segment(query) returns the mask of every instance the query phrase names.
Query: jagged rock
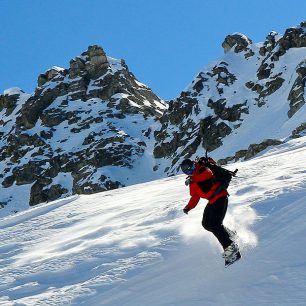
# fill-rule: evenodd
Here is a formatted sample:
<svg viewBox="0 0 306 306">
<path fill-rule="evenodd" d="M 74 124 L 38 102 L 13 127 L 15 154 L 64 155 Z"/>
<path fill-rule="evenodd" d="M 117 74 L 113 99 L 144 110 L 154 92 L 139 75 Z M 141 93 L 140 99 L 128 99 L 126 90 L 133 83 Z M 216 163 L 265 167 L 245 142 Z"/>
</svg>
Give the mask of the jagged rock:
<svg viewBox="0 0 306 306">
<path fill-rule="evenodd" d="M 75 184 L 74 189 L 74 193 L 81 194 L 91 194 L 104 191 L 115 189 L 122 187 L 124 187 L 125 186 L 118 181 L 113 181 L 109 178 L 103 175 L 101 175 L 100 180 L 103 186 L 102 188 L 101 185 L 89 182 L 85 182 L 81 185 Z"/>
<path fill-rule="evenodd" d="M 213 67 L 211 76 L 217 76 L 217 77 L 216 81 L 220 84 L 223 84 L 227 86 L 231 85 L 235 82 L 236 78 L 235 75 L 229 72 L 224 62 L 222 63 L 219 64 L 221 65 L 215 66 Z"/>
<path fill-rule="evenodd" d="M 250 81 L 245 84 L 247 88 L 251 89 L 251 90 L 256 92 L 260 95 L 264 88 L 264 86 L 257 83 L 255 83 L 251 81 Z"/>
<path fill-rule="evenodd" d="M 272 61 L 279 61 L 279 58 L 285 54 L 289 49 L 294 48 L 300 48 L 306 46 L 306 35 L 304 26 L 305 22 L 302 22 L 299 27 L 290 28 L 286 30 L 283 36 L 278 35 L 276 32 L 271 32 L 268 36 L 264 44 L 260 49 L 260 53 L 261 55 L 270 57 Z"/>
<path fill-rule="evenodd" d="M 46 83 L 50 81 L 55 79 L 55 77 L 57 77 L 56 80 L 58 81 L 62 81 L 63 79 L 67 74 L 67 70 L 64 69 L 59 67 L 53 66 L 55 67 L 53 67 L 45 72 L 45 73 L 39 75 L 38 80 L 37 82 L 39 87 L 43 86 Z"/>
<path fill-rule="evenodd" d="M 233 85 L 237 79 L 235 75 L 231 73 L 226 62 L 223 61 L 212 67 L 210 71 L 199 73 L 196 78 L 192 83 L 189 90 L 182 92 L 180 96 L 174 101 L 170 101 L 168 109 L 160 120 L 161 126 L 160 130 L 154 132 L 156 143 L 154 150 L 154 158 L 169 158 L 170 167 L 164 170 L 170 175 L 178 171 L 178 163 L 181 158 L 189 157 L 196 153 L 200 146 L 209 151 L 212 151 L 222 146 L 222 139 L 231 133 L 233 128 L 238 128 L 242 114 L 248 114 L 248 109 L 247 100 L 228 107 L 226 99 L 222 99 L 215 100 L 211 98 L 207 98 L 207 103 L 203 105 L 198 102 L 202 100 L 201 96 L 206 96 L 206 91 L 210 90 L 209 84 L 213 81 L 216 85 L 216 89 L 221 96 L 224 86 L 229 87 Z M 213 114 L 202 117 L 199 115 L 203 112 L 206 113 L 207 109 L 211 109 Z M 156 172 L 159 167 L 155 167 Z M 196 120 L 192 119 L 196 116 Z"/>
<path fill-rule="evenodd" d="M 281 87 L 285 80 L 283 78 L 279 77 L 278 77 L 273 80 L 269 81 L 265 84 L 265 87 L 261 89 L 259 97 L 265 97 L 272 94 L 280 88 L 282 88 Z"/>
<path fill-rule="evenodd" d="M 237 57 L 243 64 L 247 71 L 259 67 L 251 79 L 244 80 L 244 71 L 241 75 L 232 73 L 233 67 L 231 61 L 223 60 L 208 69 L 199 73 L 189 87 L 183 91 L 177 99 L 169 102 L 169 107 L 160 121 L 160 126 L 154 133 L 156 141 L 154 152 L 154 157 L 158 159 L 168 159 L 168 167 L 164 168 L 168 175 L 175 173 L 182 158 L 191 157 L 202 149 L 207 149 L 211 152 L 216 151 L 220 154 L 223 141 L 229 135 L 240 134 L 244 125 L 244 120 L 248 121 L 248 115 L 259 107 L 265 111 L 269 111 L 271 100 L 276 99 L 274 93 L 280 90 L 286 91 L 289 83 L 287 76 L 287 67 L 275 62 L 273 57 L 277 51 L 281 37 L 277 32 L 270 32 L 262 46 L 258 44 L 253 45 L 251 40 L 240 34 L 228 35 L 223 44 L 225 53 L 231 51 L 244 54 L 245 62 L 242 57 Z M 240 150 L 233 156 L 225 157 L 224 162 L 241 159 L 245 157 L 249 158 L 267 146 L 274 144 L 264 140 L 263 143 L 253 145 L 247 150 Z M 300 76 L 299 83 L 292 92 L 290 97 L 294 97 L 295 101 L 303 96 L 302 91 L 304 87 L 301 81 L 303 77 Z M 302 34 L 294 39 L 293 45 L 299 45 L 298 40 L 303 40 L 303 31 L 297 30 Z M 291 102 L 293 112 L 304 104 Z M 245 99 L 241 98 L 248 88 L 252 91 Z M 250 68 L 252 61 L 248 61 L 248 57 L 253 57 L 254 66 Z M 288 30 L 283 41 L 290 36 Z M 153 168 L 157 171 L 161 168 L 157 165 Z M 246 87 L 238 87 L 242 82 Z M 303 68 L 299 74 L 304 75 Z"/>
<path fill-rule="evenodd" d="M 91 79 L 96 79 L 103 75 L 107 70 L 108 67 L 109 69 L 109 64 L 106 55 L 104 51 L 101 47 L 100 47 L 96 45 L 88 47 L 88 52 L 87 52 L 89 60 L 86 64 L 86 68 L 88 72 Z M 84 52 L 82 55 L 84 56 Z"/>
<path fill-rule="evenodd" d="M 305 100 L 304 96 L 305 92 L 306 76 L 306 60 L 299 64 L 296 70 L 298 76 L 293 85 L 289 94 L 288 99 L 290 102 L 290 108 L 288 112 L 288 117 L 290 118 L 305 104 Z"/>
<path fill-rule="evenodd" d="M 192 113 L 194 108 L 197 104 L 197 100 L 192 98 L 188 94 L 183 92 L 181 96 L 175 101 L 170 101 L 168 110 L 160 120 L 161 124 L 161 129 L 154 132 L 154 136 L 157 142 L 154 148 L 153 154 L 155 158 L 165 158 L 169 156 L 173 156 L 176 152 L 178 147 L 185 146 L 189 142 L 191 131 L 194 133 L 198 129 L 199 125 L 198 126 L 191 120 L 187 120 L 186 122 L 182 122 L 182 118 L 188 118 Z M 178 126 L 180 130 L 169 134 L 167 128 L 172 125 Z M 192 147 L 191 145 L 190 150 L 193 151 Z"/>
<path fill-rule="evenodd" d="M 252 42 L 249 38 L 244 35 L 239 33 L 237 33 L 230 35 L 226 36 L 226 37 L 223 43 L 222 42 L 222 46 L 224 49 L 225 54 L 235 46 L 234 51 L 236 53 L 238 53 L 244 51 L 248 51 L 250 50 L 249 45 L 253 43 Z"/>
<path fill-rule="evenodd" d="M 266 38 L 266 39 L 263 46 L 261 47 L 259 51 L 260 55 L 264 56 L 268 53 L 272 51 L 276 46 L 278 39 L 279 34 L 277 32 L 271 31 L 273 32 L 270 32 Z"/>
<path fill-rule="evenodd" d="M 70 62 L 69 75 L 71 79 L 78 77 L 86 77 L 89 79 L 96 79 L 105 74 L 110 66 L 109 65 L 106 54 L 102 48 L 96 45 L 89 47 L 87 51 L 83 53 L 81 57 L 77 57 L 71 60 Z"/>
<path fill-rule="evenodd" d="M 270 77 L 271 71 L 273 68 L 270 63 L 270 65 L 266 64 L 268 63 L 263 63 L 259 68 L 257 74 L 258 79 L 260 80 L 265 79 Z"/>
<path fill-rule="evenodd" d="M 78 57 L 75 58 L 70 61 L 69 75 L 71 79 L 73 79 L 79 76 L 82 76 L 82 74 L 85 69 L 85 60 L 82 59 Z"/>
<path fill-rule="evenodd" d="M 286 30 L 284 35 L 281 39 L 280 37 L 279 44 L 278 42 L 279 48 L 278 55 L 280 56 L 284 54 L 288 49 L 293 48 L 297 48 L 306 47 L 306 34 L 303 28 L 301 27 L 297 27 L 299 28 L 290 28 Z"/>
<path fill-rule="evenodd" d="M 156 159 L 157 158 L 161 158 L 173 155 L 181 144 L 180 139 L 181 138 L 179 134 L 178 133 L 174 133 L 172 136 L 172 137 L 171 141 L 167 142 L 162 142 L 162 144 L 160 145 L 155 146 L 153 153 Z M 158 137 L 156 138 L 162 139 L 166 138 L 164 137 L 160 134 L 156 136 Z"/>
<path fill-rule="evenodd" d="M 19 115 L 16 120 L 17 127 L 22 130 L 29 129 L 33 128 L 40 117 L 42 113 L 42 111 L 49 107 L 54 101 L 57 97 L 65 95 L 67 92 L 67 87 L 64 83 L 60 83 L 59 85 L 51 89 L 51 88 L 44 91 L 44 88 L 42 87 L 36 90 L 35 95 L 31 96 L 25 104 L 21 110 Z"/>
<path fill-rule="evenodd" d="M 292 131 L 292 138 L 298 138 L 306 135 L 306 123 L 302 123 L 302 124 L 297 127 L 297 128 Z"/>
<path fill-rule="evenodd" d="M 216 149 L 222 145 L 222 138 L 223 138 L 231 133 L 232 129 L 226 124 L 224 122 L 218 123 L 218 118 L 207 117 L 207 118 L 201 120 L 200 131 L 199 135 L 200 135 L 203 140 L 203 147 L 210 152 Z"/>
<path fill-rule="evenodd" d="M 59 184 L 53 185 L 48 188 L 46 188 L 48 181 L 43 183 L 41 183 L 43 182 L 38 180 L 32 187 L 31 189 L 30 202 L 29 201 L 30 206 L 33 206 L 40 203 L 45 202 L 51 201 L 55 200 L 59 198 L 63 195 L 68 193 L 68 190 L 64 188 L 60 185 Z"/>
<path fill-rule="evenodd" d="M 0 202 L 0 208 L 4 208 L 8 203 L 9 202 Z"/>
<path fill-rule="evenodd" d="M 12 175 L 10 176 L 5 177 L 2 183 L 2 186 L 5 188 L 11 187 L 15 181 L 15 176 Z"/>
<path fill-rule="evenodd" d="M 244 157 L 248 154 L 248 150 L 240 150 L 236 152 L 235 155 L 235 161 L 238 161 Z"/>
<path fill-rule="evenodd" d="M 58 125 L 64 121 L 70 119 L 69 117 L 69 113 L 65 112 L 65 111 L 60 109 L 56 109 L 52 108 L 53 109 L 48 109 L 42 112 L 42 113 L 40 116 L 40 118 L 44 126 L 49 127 L 53 127 Z"/>
<path fill-rule="evenodd" d="M 41 171 L 40 166 L 35 163 L 31 162 L 32 163 L 27 164 L 22 167 L 15 168 L 13 171 L 15 178 L 16 185 L 20 185 L 29 184 L 33 183 L 37 177 L 38 173 Z"/>
<path fill-rule="evenodd" d="M 231 156 L 232 157 L 228 157 L 223 159 L 218 159 L 217 164 L 221 166 L 224 165 L 226 165 L 231 162 L 234 161 L 235 157 Z"/>
<path fill-rule="evenodd" d="M 257 144 L 251 144 L 246 151 L 245 158 L 245 160 L 249 159 L 253 157 L 260 152 L 261 152 L 270 146 L 273 146 L 283 144 L 283 141 L 278 140 L 274 139 L 267 139 L 262 142 L 263 143 Z M 241 154 L 241 151 L 240 152 Z"/>
<path fill-rule="evenodd" d="M 231 107 L 226 107 L 226 99 L 221 99 L 215 102 L 211 99 L 209 99 L 208 102 L 208 107 L 212 108 L 217 116 L 223 120 L 231 121 L 234 122 L 240 119 L 242 113 L 244 113 L 248 114 L 248 109 L 247 104 L 246 102 L 239 104 L 237 104 Z"/>
<path fill-rule="evenodd" d="M 11 92 L 8 91 L 6 94 L 2 95 L 0 95 L 0 112 L 4 109 L 6 109 L 5 115 L 7 116 L 11 115 L 17 104 L 17 102 L 20 97 L 20 93 L 24 93 L 18 88 L 13 88 Z"/>
<path fill-rule="evenodd" d="M 262 142 L 263 143 L 256 144 L 252 144 L 245 150 L 240 150 L 236 152 L 234 156 L 230 156 L 226 158 L 222 159 L 219 159 L 218 162 L 221 165 L 225 165 L 229 163 L 230 162 L 236 162 L 240 160 L 247 160 L 251 158 L 256 156 L 259 153 L 263 151 L 269 147 L 278 145 L 283 144 L 283 141 L 278 140 L 274 139 L 267 139 Z"/>
</svg>

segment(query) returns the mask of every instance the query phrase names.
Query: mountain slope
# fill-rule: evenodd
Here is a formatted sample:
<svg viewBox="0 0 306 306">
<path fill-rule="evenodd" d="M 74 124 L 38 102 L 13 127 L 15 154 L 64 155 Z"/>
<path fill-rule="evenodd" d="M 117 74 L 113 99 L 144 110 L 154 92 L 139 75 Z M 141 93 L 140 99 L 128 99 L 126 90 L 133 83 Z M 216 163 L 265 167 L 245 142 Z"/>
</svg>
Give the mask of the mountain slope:
<svg viewBox="0 0 306 306">
<path fill-rule="evenodd" d="M 90 194 L 149 181 L 177 174 L 180 170 L 179 165 L 184 158 L 204 155 L 206 148 L 221 163 L 225 164 L 230 162 L 249 159 L 269 147 L 281 144 L 291 139 L 303 136 L 306 132 L 306 98 L 305 94 L 306 74 L 306 22 L 302 22 L 299 26 L 287 29 L 283 35 L 271 31 L 263 43 L 254 43 L 243 34 L 235 33 L 226 37 L 222 45 L 225 52 L 224 56 L 201 71 L 177 99 L 166 103 L 154 94 L 148 87 L 137 80 L 123 60 L 117 60 L 107 56 L 101 47 L 91 46 L 79 56 L 71 60 L 68 69 L 53 67 L 38 77 L 38 85 L 34 93 L 26 94 L 15 88 L 6 91 L 0 97 L 0 182 L 2 189 L 0 196 L 0 217 L 25 209 L 29 206 L 77 194 Z"/>
<path fill-rule="evenodd" d="M 107 56 L 99 46 L 91 46 L 82 55 L 71 60 L 69 69 L 54 67 L 38 77 L 38 86 L 32 96 L 16 89 L 6 91 L 0 98 L 0 122 L 1 130 L 0 153 L 0 182 L 5 189 L 1 194 L 2 214 L 47 201 L 73 194 L 87 194 L 116 188 L 135 183 L 134 174 L 135 169 L 140 163 L 144 175 L 139 175 L 136 182 L 143 182 L 154 178 L 154 173 L 148 174 L 144 169 L 152 169 L 152 158 L 149 153 L 154 142 L 149 139 L 149 127 L 153 125 L 157 117 L 161 116 L 166 106 L 148 87 L 137 81 L 124 62 Z"/>
<path fill-rule="evenodd" d="M 0 221 L 2 237 L 0 244 L 0 302 L 4 305 L 68 305 L 161 305 L 255 305 L 304 305 L 306 297 L 305 288 L 306 263 L 303 248 L 306 236 L 305 217 L 306 184 L 304 164 L 306 153 L 306 137 L 301 137 L 269 150 L 263 155 L 251 160 L 237 163 L 231 166 L 239 168 L 239 176 L 230 187 L 230 207 L 224 224 L 237 230 L 244 259 L 225 270 L 220 248 L 213 236 L 202 229 L 201 224 L 204 200 L 187 216 L 181 212 L 188 199 L 188 191 L 184 185 L 184 176 L 178 176 L 91 195 L 84 195 L 35 207 Z"/>
<path fill-rule="evenodd" d="M 291 137 L 298 137 L 306 128 L 305 119 L 306 115 L 305 94 L 306 71 L 305 67 L 306 53 L 306 22 L 297 27 L 290 28 L 282 35 L 272 32 L 267 37 L 265 42 L 255 44 L 243 34 L 235 33 L 226 37 L 223 45 L 225 53 L 224 57 L 211 64 L 203 70 L 181 94 L 178 98 L 170 102 L 168 108 L 161 119 L 159 128 L 156 132 L 156 143 L 154 151 L 155 158 L 162 160 L 161 167 L 168 173 L 176 173 L 180 162 L 184 157 L 189 156 L 203 155 L 206 149 L 211 152 L 218 159 L 222 159 L 226 162 L 254 156 L 260 150 L 259 146 L 266 148 L 270 145 L 279 144 Z"/>
</svg>

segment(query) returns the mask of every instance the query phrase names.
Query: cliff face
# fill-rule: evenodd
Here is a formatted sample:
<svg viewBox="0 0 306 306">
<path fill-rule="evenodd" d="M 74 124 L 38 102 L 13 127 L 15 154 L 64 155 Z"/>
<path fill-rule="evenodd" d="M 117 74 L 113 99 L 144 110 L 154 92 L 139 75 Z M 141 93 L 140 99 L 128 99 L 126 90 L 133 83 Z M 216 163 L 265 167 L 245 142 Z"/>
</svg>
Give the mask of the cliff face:
<svg viewBox="0 0 306 306">
<path fill-rule="evenodd" d="M 178 173 L 181 159 L 204 154 L 206 149 L 222 163 L 250 158 L 270 146 L 279 144 L 290 138 L 304 135 L 306 130 L 305 84 L 306 80 L 306 43 L 305 22 L 297 27 L 288 29 L 283 36 L 272 31 L 263 43 L 255 43 L 243 34 L 235 33 L 226 37 L 222 45 L 225 52 L 223 57 L 201 71 L 179 97 L 166 103 L 154 94 L 148 87 L 137 80 L 123 60 L 117 60 L 107 56 L 101 47 L 91 46 L 81 55 L 71 60 L 68 69 L 53 67 L 38 77 L 38 85 L 34 93 L 28 94 L 16 88 L 5 91 L 0 97 L 0 183 L 2 187 L 0 197 L 0 216 L 43 202 L 74 194 L 85 194 L 108 190 L 155 179 Z"/>
</svg>

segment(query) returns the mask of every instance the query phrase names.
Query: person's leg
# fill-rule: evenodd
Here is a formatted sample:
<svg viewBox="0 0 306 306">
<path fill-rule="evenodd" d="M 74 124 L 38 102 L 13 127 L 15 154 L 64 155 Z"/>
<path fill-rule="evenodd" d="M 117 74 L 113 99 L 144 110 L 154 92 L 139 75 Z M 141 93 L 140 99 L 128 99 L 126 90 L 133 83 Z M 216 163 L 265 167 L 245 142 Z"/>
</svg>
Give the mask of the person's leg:
<svg viewBox="0 0 306 306">
<path fill-rule="evenodd" d="M 228 233 L 222 223 L 225 216 L 228 204 L 228 198 L 221 198 L 212 204 L 207 204 L 203 213 L 202 226 L 207 230 L 213 233 L 220 243 L 224 249 L 228 247 L 232 242 Z"/>
</svg>

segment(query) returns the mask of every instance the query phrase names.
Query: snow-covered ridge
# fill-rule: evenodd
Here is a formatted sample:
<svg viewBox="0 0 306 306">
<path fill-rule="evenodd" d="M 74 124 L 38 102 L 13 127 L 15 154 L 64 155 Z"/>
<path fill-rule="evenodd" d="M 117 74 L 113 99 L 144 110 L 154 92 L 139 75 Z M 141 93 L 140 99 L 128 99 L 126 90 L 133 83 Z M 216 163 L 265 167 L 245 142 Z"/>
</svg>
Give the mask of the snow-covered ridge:
<svg viewBox="0 0 306 306">
<path fill-rule="evenodd" d="M 37 206 L 0 221 L 1 236 L 0 249 L 0 304 L 8 306 L 19 305 L 91 305 L 126 306 L 145 305 L 151 306 L 172 305 L 182 306 L 189 305 L 219 305 L 255 306 L 262 305 L 302 306 L 306 301 L 305 260 L 303 249 L 306 235 L 305 218 L 306 183 L 305 174 L 306 137 L 301 137 L 269 150 L 255 159 L 234 164 L 230 167 L 239 169 L 238 176 L 230 186 L 229 208 L 224 224 L 238 231 L 238 242 L 242 250 L 242 260 L 225 270 L 219 245 L 213 236 L 202 229 L 201 222 L 205 201 L 201 202 L 187 217 L 182 211 L 189 197 L 182 175 L 92 195 L 84 195 Z"/>
<path fill-rule="evenodd" d="M 16 87 L 14 87 L 4 90 L 3 95 L 19 95 L 23 93 L 24 93 L 20 88 Z"/>
<path fill-rule="evenodd" d="M 38 77 L 38 86 L 33 94 L 26 94 L 16 89 L 7 90 L 0 98 L 0 184 L 3 190 L 0 194 L 0 217 L 24 209 L 29 206 L 76 194 L 89 194 L 162 178 L 179 173 L 179 164 L 185 158 L 203 155 L 207 149 L 213 157 L 225 163 L 249 159 L 270 147 L 304 135 L 306 131 L 305 81 L 306 77 L 306 43 L 305 22 L 299 26 L 287 29 L 282 35 L 271 31 L 264 42 L 256 43 L 241 33 L 235 33 L 227 36 L 222 45 L 225 52 L 224 56 L 204 68 L 176 99 L 167 103 L 158 97 L 145 85 L 137 80 L 124 61 L 107 56 L 101 47 L 94 45 L 70 61 L 68 68 L 53 67 Z"/>
<path fill-rule="evenodd" d="M 222 44 L 225 52 L 223 57 L 203 69 L 177 99 L 171 102 L 155 134 L 157 140 L 154 152 L 160 163 L 160 168 L 165 170 L 168 174 L 177 173 L 179 164 L 183 158 L 203 155 L 207 149 L 215 158 L 230 161 L 257 154 L 248 151 L 254 144 L 258 147 L 269 139 L 271 143 L 286 141 L 293 137 L 298 137 L 305 133 L 306 127 L 305 81 L 306 77 L 305 63 L 306 59 L 306 40 L 305 23 L 297 27 L 290 28 L 282 35 L 270 31 L 264 43 L 253 43 L 251 39 L 240 33 L 235 33 L 227 36 Z"/>
<path fill-rule="evenodd" d="M 149 180 L 159 177 L 152 172 L 152 157 L 145 153 L 146 149 L 153 145 L 153 140 L 149 139 L 149 129 L 166 108 L 166 104 L 151 91 L 148 87 L 137 81 L 123 60 L 117 60 L 107 56 L 99 46 L 91 46 L 81 55 L 71 60 L 69 69 L 53 67 L 38 77 L 38 86 L 33 94 L 29 95 L 15 89 L 8 90 L 0 99 L 1 130 L 0 165 L 1 176 L 0 181 L 4 189 L 0 197 L 0 215 L 6 215 L 38 203 L 78 193 L 90 193 L 112 189 Z M 142 174 L 134 178 L 135 165 L 142 168 Z"/>
</svg>

